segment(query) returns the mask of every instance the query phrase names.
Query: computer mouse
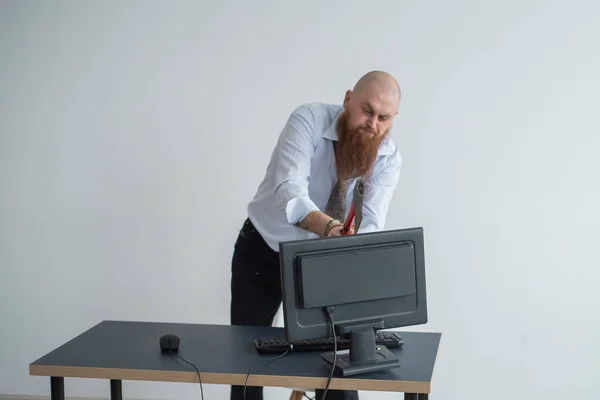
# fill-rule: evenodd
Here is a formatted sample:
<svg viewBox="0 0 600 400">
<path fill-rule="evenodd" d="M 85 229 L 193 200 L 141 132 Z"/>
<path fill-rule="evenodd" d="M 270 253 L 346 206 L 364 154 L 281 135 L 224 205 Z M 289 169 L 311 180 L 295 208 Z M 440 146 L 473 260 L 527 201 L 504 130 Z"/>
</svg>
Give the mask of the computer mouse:
<svg viewBox="0 0 600 400">
<path fill-rule="evenodd" d="M 180 338 L 176 335 L 172 334 L 164 334 L 160 339 L 160 346 L 162 351 L 167 353 L 171 352 L 175 353 L 178 352 L 180 342 Z"/>
</svg>

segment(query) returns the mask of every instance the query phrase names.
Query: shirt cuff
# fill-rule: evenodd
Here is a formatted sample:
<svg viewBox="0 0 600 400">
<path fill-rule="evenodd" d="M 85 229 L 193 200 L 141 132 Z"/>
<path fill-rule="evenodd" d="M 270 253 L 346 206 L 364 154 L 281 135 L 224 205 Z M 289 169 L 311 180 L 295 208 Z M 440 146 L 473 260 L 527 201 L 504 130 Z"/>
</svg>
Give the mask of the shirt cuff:
<svg viewBox="0 0 600 400">
<path fill-rule="evenodd" d="M 319 209 L 313 201 L 307 196 L 299 196 L 289 200 L 286 206 L 286 215 L 288 222 L 292 225 L 294 225 L 301 221 L 310 213 Z"/>
</svg>

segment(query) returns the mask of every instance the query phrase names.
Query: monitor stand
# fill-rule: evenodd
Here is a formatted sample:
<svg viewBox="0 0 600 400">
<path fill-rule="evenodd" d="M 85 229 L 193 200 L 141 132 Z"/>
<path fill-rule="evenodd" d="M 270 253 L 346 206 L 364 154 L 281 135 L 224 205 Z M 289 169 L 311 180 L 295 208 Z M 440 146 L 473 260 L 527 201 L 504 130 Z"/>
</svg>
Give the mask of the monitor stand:
<svg viewBox="0 0 600 400">
<path fill-rule="evenodd" d="M 321 353 L 321 358 L 332 366 L 335 358 L 335 374 L 339 376 L 347 376 L 396 368 L 400 366 L 399 360 L 386 346 L 376 345 L 375 334 L 375 329 L 383 329 L 384 325 L 382 320 L 367 321 L 350 324 L 343 324 L 337 325 L 339 335 L 350 334 L 350 350 L 337 350 L 337 358 L 333 351 Z"/>
</svg>

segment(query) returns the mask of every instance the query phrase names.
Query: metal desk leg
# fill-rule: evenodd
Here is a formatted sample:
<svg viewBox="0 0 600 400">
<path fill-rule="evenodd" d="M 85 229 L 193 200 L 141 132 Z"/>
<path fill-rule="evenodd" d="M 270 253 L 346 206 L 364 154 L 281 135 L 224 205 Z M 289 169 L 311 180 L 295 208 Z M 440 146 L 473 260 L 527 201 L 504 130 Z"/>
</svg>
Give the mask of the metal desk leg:
<svg viewBox="0 0 600 400">
<path fill-rule="evenodd" d="M 405 393 L 404 396 L 404 400 L 428 400 L 429 396 L 427 393 Z"/>
<path fill-rule="evenodd" d="M 111 400 L 122 400 L 122 381 L 120 380 L 111 380 L 110 382 L 110 386 Z"/>
<path fill-rule="evenodd" d="M 50 378 L 51 390 L 51 400 L 64 400 L 65 398 L 64 387 L 64 378 L 62 377 L 52 377 Z"/>
</svg>

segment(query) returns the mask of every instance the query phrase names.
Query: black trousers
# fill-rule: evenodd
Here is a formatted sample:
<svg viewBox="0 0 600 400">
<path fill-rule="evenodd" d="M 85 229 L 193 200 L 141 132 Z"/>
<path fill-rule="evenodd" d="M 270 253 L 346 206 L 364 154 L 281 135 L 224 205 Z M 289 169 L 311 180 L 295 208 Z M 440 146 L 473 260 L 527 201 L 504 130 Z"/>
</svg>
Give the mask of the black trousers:
<svg viewBox="0 0 600 400">
<path fill-rule="evenodd" d="M 235 244 L 232 260 L 231 297 L 231 325 L 248 325 L 271 326 L 282 301 L 280 276 L 279 255 L 268 246 L 248 218 L 242 226 Z M 345 400 L 358 399 L 358 392 L 352 391 L 328 390 L 326 400 Z M 263 388 L 247 386 L 245 400 L 263 400 Z M 232 386 L 230 400 L 243 400 L 243 386 Z M 316 400 L 321 400 L 323 390 L 319 388 L 316 392 Z"/>
</svg>

